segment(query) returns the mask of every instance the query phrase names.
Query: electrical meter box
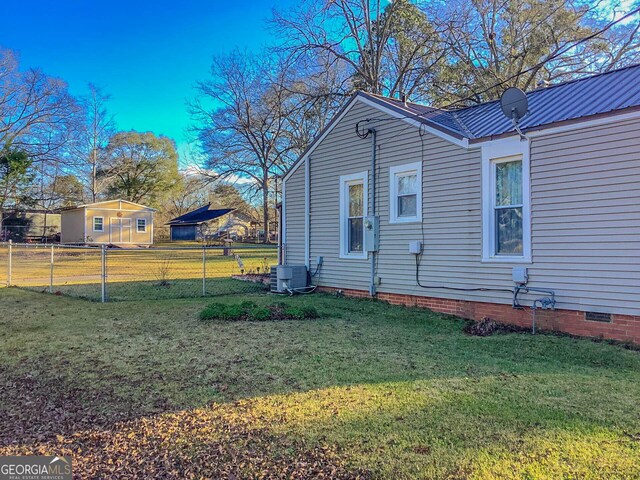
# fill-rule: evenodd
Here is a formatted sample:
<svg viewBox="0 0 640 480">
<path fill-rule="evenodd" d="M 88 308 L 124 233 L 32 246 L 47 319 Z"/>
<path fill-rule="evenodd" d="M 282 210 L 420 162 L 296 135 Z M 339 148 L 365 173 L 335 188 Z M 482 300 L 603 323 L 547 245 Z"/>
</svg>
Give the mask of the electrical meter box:
<svg viewBox="0 0 640 480">
<path fill-rule="evenodd" d="M 409 253 L 414 255 L 418 255 L 422 253 L 422 243 L 419 241 L 410 241 L 409 244 Z"/>
<path fill-rule="evenodd" d="M 526 267 L 512 267 L 512 278 L 513 282 L 520 285 L 525 285 L 528 281 L 528 271 Z"/>
<path fill-rule="evenodd" d="M 379 249 L 379 216 L 367 216 L 364 220 L 364 244 L 366 252 L 377 252 Z"/>
</svg>

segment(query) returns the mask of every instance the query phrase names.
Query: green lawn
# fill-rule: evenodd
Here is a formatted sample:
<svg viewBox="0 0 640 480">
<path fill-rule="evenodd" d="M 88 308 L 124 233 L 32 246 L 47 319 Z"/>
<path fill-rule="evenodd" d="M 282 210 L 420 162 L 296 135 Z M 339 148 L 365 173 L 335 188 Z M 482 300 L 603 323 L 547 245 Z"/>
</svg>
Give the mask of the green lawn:
<svg viewBox="0 0 640 480">
<path fill-rule="evenodd" d="M 0 292 L 0 454 L 53 453 L 71 454 L 80 477 L 197 478 L 312 477 L 339 478 L 550 478 L 640 478 L 640 353 L 612 345 L 558 336 L 517 334 L 471 337 L 462 332 L 464 321 L 422 310 L 390 306 L 379 302 L 337 298 L 320 294 L 285 299 L 290 303 L 314 305 L 324 317 L 316 320 L 268 322 L 200 322 L 197 314 L 211 299 L 154 300 L 103 304 L 6 288 Z M 282 299 L 260 294 L 216 298 L 226 303 L 250 299 L 260 305 Z"/>
</svg>

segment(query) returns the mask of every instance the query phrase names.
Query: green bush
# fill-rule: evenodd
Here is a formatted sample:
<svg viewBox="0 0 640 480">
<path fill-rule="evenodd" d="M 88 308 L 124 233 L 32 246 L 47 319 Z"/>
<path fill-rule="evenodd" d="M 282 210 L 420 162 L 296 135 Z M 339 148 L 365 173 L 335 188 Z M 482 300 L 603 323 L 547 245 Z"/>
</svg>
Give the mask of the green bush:
<svg viewBox="0 0 640 480">
<path fill-rule="evenodd" d="M 272 311 L 266 307 L 259 307 L 255 306 L 257 307 L 252 308 L 249 314 L 250 319 L 258 321 L 263 321 L 271 319 L 272 315 Z"/>
<path fill-rule="evenodd" d="M 289 305 L 283 302 L 278 302 L 268 306 L 260 306 L 248 300 L 238 304 L 232 304 L 212 303 L 202 310 L 199 316 L 201 320 L 226 320 L 235 321 L 239 320 L 254 321 L 280 320 L 301 319 L 314 319 L 320 316 L 315 307 L 309 306 L 295 306 Z"/>
<path fill-rule="evenodd" d="M 202 320 L 207 320 L 220 319 L 224 315 L 225 307 L 227 306 L 217 303 L 213 303 L 204 308 L 200 313 L 199 318 Z"/>
<path fill-rule="evenodd" d="M 316 319 L 320 317 L 320 315 L 316 308 L 312 306 L 304 306 L 302 309 L 304 318 L 309 319 Z"/>
<path fill-rule="evenodd" d="M 297 319 L 314 319 L 320 317 L 315 307 L 309 306 L 287 306 L 284 310 L 285 316 Z"/>
<path fill-rule="evenodd" d="M 240 304 L 233 304 L 211 303 L 205 309 L 200 312 L 200 320 L 238 320 L 243 319 L 248 316 L 253 309 L 258 308 L 256 304 L 252 302 L 244 302 Z"/>
</svg>

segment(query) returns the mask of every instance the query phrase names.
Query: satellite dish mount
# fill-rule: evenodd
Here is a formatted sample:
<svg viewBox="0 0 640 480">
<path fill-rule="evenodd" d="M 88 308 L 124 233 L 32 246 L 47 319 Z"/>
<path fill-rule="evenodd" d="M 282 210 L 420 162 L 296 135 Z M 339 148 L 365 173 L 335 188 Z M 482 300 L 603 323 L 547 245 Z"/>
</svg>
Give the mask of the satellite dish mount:
<svg viewBox="0 0 640 480">
<path fill-rule="evenodd" d="M 501 97 L 501 107 L 504 115 L 512 121 L 515 130 L 518 132 L 522 139 L 529 139 L 520 131 L 519 123 L 522 118 L 528 114 L 528 101 L 525 93 L 520 89 L 515 87 L 511 87 L 504 91 Z"/>
</svg>

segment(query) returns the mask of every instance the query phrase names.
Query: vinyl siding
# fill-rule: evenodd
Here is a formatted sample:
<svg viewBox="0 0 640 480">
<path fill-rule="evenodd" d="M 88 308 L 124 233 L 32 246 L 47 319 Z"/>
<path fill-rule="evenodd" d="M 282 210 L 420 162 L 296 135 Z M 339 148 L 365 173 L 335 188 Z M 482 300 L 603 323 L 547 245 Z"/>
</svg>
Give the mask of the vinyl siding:
<svg viewBox="0 0 640 480">
<path fill-rule="evenodd" d="M 640 120 L 627 120 L 607 125 L 582 129 L 568 133 L 543 136 L 533 141 L 531 151 L 532 221 L 533 268 L 531 279 L 557 290 L 563 308 L 639 315 L 640 311 L 640 160 Z"/>
<path fill-rule="evenodd" d="M 68 210 L 61 212 L 61 243 L 81 243 L 85 241 L 84 234 L 85 236 L 84 227 L 84 209 L 80 208 L 81 209 Z"/>
<path fill-rule="evenodd" d="M 511 304 L 511 294 L 496 292 L 461 292 L 417 286 L 415 280 L 415 257 L 407 252 L 410 240 L 423 240 L 424 253 L 420 267 L 420 281 L 423 285 L 474 288 L 512 289 L 511 263 L 482 263 L 482 200 L 481 153 L 479 148 L 464 149 L 401 121 L 395 120 L 376 109 L 357 102 L 310 155 L 310 268 L 314 272 L 317 256 L 323 255 L 324 263 L 316 280 L 320 285 L 368 290 L 370 273 L 369 260 L 339 259 L 339 176 L 369 170 L 371 157 L 371 139 L 359 139 L 354 133 L 355 123 L 368 117 L 377 119 L 366 125 L 376 128 L 378 140 L 376 207 L 380 220 L 380 251 L 377 257 L 377 275 L 382 279 L 377 291 Z M 640 121 L 634 120 L 534 138 L 531 145 L 532 264 L 528 264 L 531 287 L 556 289 L 559 308 L 640 315 L 640 134 Z M 389 224 L 389 167 L 419 161 L 423 161 L 423 224 Z M 287 251 L 296 253 L 286 258 L 289 263 L 304 264 L 304 165 L 287 180 Z M 289 205 L 289 195 L 299 200 L 294 212 Z M 523 303 L 530 304 L 533 297 L 522 297 Z"/>
<path fill-rule="evenodd" d="M 305 265 L 305 229 L 304 225 L 305 205 L 305 174 L 304 165 L 301 165 L 286 182 L 285 193 L 285 200 L 284 204 L 286 221 L 285 222 L 285 243 L 284 248 L 286 263 L 290 265 Z"/>
<path fill-rule="evenodd" d="M 87 207 L 86 228 L 89 243 L 118 243 L 141 244 L 149 244 L 153 243 L 152 235 L 153 229 L 153 211 L 147 210 L 123 203 L 124 209 L 92 208 Z M 128 218 L 130 227 L 123 230 L 123 237 L 121 242 L 118 228 L 114 227 L 114 236 L 111 235 L 111 225 L 119 220 L 123 220 Z M 93 231 L 93 217 L 103 217 L 103 222 L 104 230 L 100 232 Z M 136 222 L 138 218 L 146 219 L 146 232 L 137 232 L 136 226 Z"/>
</svg>

